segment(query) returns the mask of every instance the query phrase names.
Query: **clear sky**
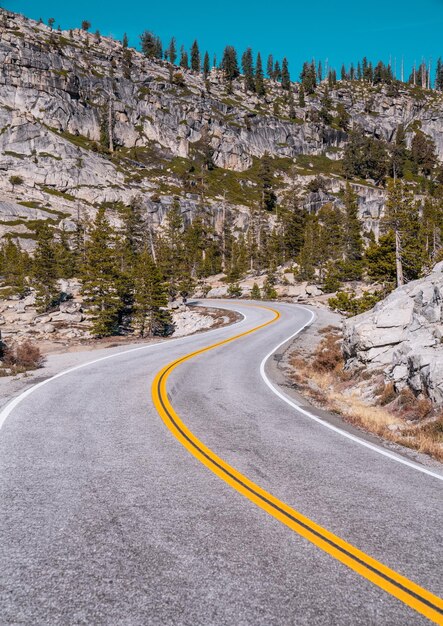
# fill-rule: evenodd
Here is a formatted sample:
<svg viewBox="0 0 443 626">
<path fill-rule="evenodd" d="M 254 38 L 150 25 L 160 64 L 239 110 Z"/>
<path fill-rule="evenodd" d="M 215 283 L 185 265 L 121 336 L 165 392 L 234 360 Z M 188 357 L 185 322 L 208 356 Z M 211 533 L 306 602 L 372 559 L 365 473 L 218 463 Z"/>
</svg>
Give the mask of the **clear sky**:
<svg viewBox="0 0 443 626">
<path fill-rule="evenodd" d="M 373 0 L 369 2 L 319 0 L 287 1 L 257 0 L 221 1 L 201 0 L 184 1 L 114 0 L 79 0 L 62 3 L 58 0 L 0 0 L 0 6 L 36 19 L 54 17 L 63 29 L 78 27 L 83 19 L 92 22 L 92 29 L 119 39 L 127 32 L 131 46 L 138 46 L 140 32 L 151 29 L 167 43 L 171 36 L 175 36 L 178 44 L 184 43 L 188 48 L 196 37 L 202 49 L 220 55 L 225 45 L 234 45 L 239 52 L 249 46 L 255 51 L 260 50 L 264 58 L 271 52 L 277 58 L 288 57 L 292 78 L 297 80 L 302 62 L 314 58 L 339 69 L 342 63 L 354 62 L 366 55 L 370 60 L 396 63 L 399 75 L 402 56 L 408 69 L 416 61 L 418 65 L 422 59 L 432 59 L 434 69 L 436 59 L 443 54 L 443 0 Z"/>
</svg>

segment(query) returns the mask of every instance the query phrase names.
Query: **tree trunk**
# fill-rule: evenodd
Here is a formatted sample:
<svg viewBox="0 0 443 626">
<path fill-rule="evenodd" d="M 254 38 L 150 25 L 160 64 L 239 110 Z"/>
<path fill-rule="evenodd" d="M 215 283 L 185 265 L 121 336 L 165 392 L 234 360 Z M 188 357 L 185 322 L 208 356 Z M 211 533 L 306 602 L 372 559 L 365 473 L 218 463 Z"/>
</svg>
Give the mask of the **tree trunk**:
<svg viewBox="0 0 443 626">
<path fill-rule="evenodd" d="M 108 108 L 108 123 L 109 145 L 109 149 L 111 153 L 114 151 L 113 130 L 113 103 L 112 98 L 110 98 Z"/>
<path fill-rule="evenodd" d="M 404 281 L 403 270 L 401 255 L 401 244 L 400 235 L 397 229 L 395 232 L 395 247 L 396 269 L 397 283 L 397 287 L 400 287 L 404 285 Z"/>
</svg>

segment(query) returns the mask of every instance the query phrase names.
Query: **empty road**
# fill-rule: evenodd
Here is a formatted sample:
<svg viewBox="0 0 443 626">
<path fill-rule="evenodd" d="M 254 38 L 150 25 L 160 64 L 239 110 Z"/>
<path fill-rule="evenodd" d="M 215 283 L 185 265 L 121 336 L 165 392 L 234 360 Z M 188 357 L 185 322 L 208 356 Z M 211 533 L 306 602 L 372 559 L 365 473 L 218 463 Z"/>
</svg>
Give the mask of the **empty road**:
<svg viewBox="0 0 443 626">
<path fill-rule="evenodd" d="M 242 302 L 222 303 L 246 316 L 235 325 L 181 339 L 126 350 L 53 379 L 34 390 L 9 411 L 0 431 L 0 624 L 171 625 L 401 625 L 443 623 L 443 508 L 441 470 L 422 472 L 404 457 L 386 456 L 314 420 L 283 400 L 270 387 L 271 374 L 262 362 L 282 342 L 310 322 L 312 314 L 308 309 L 286 304 L 271 303 L 268 308 Z"/>
</svg>

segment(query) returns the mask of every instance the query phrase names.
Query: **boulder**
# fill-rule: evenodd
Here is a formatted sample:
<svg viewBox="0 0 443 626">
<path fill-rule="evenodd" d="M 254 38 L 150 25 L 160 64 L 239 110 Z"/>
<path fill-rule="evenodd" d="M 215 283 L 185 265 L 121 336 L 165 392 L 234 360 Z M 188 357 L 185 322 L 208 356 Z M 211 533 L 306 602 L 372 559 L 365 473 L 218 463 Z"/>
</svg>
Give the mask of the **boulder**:
<svg viewBox="0 0 443 626">
<path fill-rule="evenodd" d="M 408 386 L 416 395 L 424 393 L 437 405 L 443 405 L 443 314 L 442 310 L 443 290 L 443 263 L 439 263 L 427 277 L 412 282 L 394 291 L 384 300 L 378 303 L 372 310 L 344 321 L 344 353 L 348 369 L 364 366 L 368 370 L 383 368 L 386 380 L 392 382 L 398 391 Z"/>
</svg>

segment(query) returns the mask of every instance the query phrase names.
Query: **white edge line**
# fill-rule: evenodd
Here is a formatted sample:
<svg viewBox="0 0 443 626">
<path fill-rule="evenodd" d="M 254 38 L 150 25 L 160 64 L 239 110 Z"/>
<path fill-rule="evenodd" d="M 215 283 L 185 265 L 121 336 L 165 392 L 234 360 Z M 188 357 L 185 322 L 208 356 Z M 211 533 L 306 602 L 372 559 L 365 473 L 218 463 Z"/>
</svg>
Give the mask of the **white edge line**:
<svg viewBox="0 0 443 626">
<path fill-rule="evenodd" d="M 370 443 L 335 426 L 304 409 L 299 406 L 288 397 L 279 391 L 271 382 L 265 372 L 265 366 L 267 361 L 280 347 L 299 334 L 315 320 L 315 313 L 304 307 L 296 305 L 299 308 L 309 312 L 312 316 L 303 326 L 272 349 L 263 359 L 260 365 L 260 375 L 266 384 L 272 392 L 298 412 L 310 419 L 344 437 L 358 444 L 392 460 L 418 471 L 443 481 L 443 475 L 434 472 L 413 462 L 409 461 L 386 450 Z"/>
<path fill-rule="evenodd" d="M 153 344 L 146 345 L 114 353 L 110 355 L 93 360 L 73 367 L 58 373 L 41 382 L 35 384 L 27 389 L 9 402 L 0 412 L 0 430 L 11 413 L 25 398 L 45 385 L 59 378 L 94 364 L 130 353 L 153 348 L 160 346 L 165 346 L 171 343 L 181 341 L 196 336 L 195 335 L 184 336 L 171 339 L 167 341 L 159 341 Z M 233 323 L 241 325 L 247 321 L 248 317 L 246 314 L 237 311 L 243 318 L 238 322 Z M 229 326 L 208 330 L 202 334 L 206 335 L 227 328 L 232 325 L 231 323 Z M 212 307 L 222 309 L 225 307 L 219 306 Z"/>
</svg>

